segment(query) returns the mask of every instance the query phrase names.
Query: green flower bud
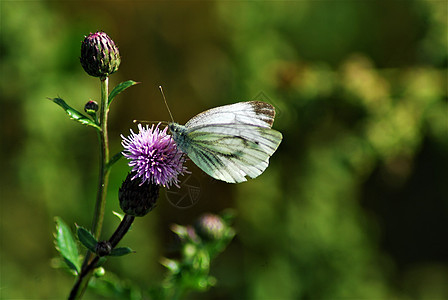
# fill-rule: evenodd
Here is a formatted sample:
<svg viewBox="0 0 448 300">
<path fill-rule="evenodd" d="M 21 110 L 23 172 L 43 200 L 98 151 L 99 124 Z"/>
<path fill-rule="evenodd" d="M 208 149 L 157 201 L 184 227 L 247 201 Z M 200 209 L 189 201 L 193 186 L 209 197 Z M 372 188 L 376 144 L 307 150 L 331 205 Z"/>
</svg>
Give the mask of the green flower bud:
<svg viewBox="0 0 448 300">
<path fill-rule="evenodd" d="M 88 101 L 85 105 L 84 110 L 86 113 L 92 116 L 95 116 L 97 111 L 98 111 L 99 106 L 98 106 L 97 102 L 93 101 Z"/>
<path fill-rule="evenodd" d="M 96 77 L 105 78 L 118 70 L 121 61 L 118 48 L 110 37 L 105 32 L 97 32 L 85 37 L 83 43 L 82 41 L 80 62 L 85 71 L 90 75 Z"/>
<path fill-rule="evenodd" d="M 208 213 L 201 216 L 197 222 L 194 225 L 196 232 L 203 240 L 208 241 L 212 241 L 221 239 L 224 235 L 226 228 L 226 226 L 223 221 L 219 216 L 212 214 Z"/>
<path fill-rule="evenodd" d="M 96 268 L 94 272 L 94 276 L 97 278 L 103 277 L 104 276 L 106 272 L 104 268 L 102 267 L 98 267 L 100 268 Z"/>
<path fill-rule="evenodd" d="M 159 195 L 159 190 L 160 186 L 146 181 L 142 184 L 140 177 L 135 176 L 135 173 L 130 172 L 127 176 L 125 180 L 119 190 L 119 200 L 121 209 L 127 214 L 133 216 L 138 216 L 140 217 L 145 215 L 153 209 L 156 205 L 157 200 Z"/>
</svg>

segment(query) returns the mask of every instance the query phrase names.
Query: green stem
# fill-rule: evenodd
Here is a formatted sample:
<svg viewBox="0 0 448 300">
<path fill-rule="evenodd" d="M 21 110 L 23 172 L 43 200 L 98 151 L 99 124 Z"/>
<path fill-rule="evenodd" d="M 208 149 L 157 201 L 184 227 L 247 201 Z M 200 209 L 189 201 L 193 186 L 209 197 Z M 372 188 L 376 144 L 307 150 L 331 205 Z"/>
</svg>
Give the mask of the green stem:
<svg viewBox="0 0 448 300">
<path fill-rule="evenodd" d="M 109 78 L 107 77 L 101 79 L 101 100 L 99 121 L 101 130 L 98 132 L 98 136 L 100 144 L 100 156 L 99 175 L 95 208 L 92 226 L 92 232 L 96 239 L 98 240 L 101 234 L 104 217 L 107 189 L 110 170 L 108 166 L 109 162 L 109 146 L 107 126 L 108 110 L 108 88 Z M 93 258 L 91 252 L 87 251 L 82 267 L 81 273 L 78 276 L 78 280 L 72 290 L 69 299 L 81 299 L 90 279 L 93 268 L 91 267 Z"/>
<path fill-rule="evenodd" d="M 91 273 L 94 269 L 100 258 L 97 254 L 82 270 L 78 277 L 78 278 L 69 296 L 69 300 L 79 299 L 82 295 L 85 288 L 90 278 Z M 116 230 L 108 241 L 111 246 L 111 249 L 114 249 L 128 231 L 136 217 L 128 215 L 126 215 L 123 219 Z"/>
<path fill-rule="evenodd" d="M 108 181 L 110 170 L 107 166 L 109 162 L 109 146 L 107 126 L 108 110 L 109 112 L 108 103 L 108 86 L 109 78 L 107 77 L 101 80 L 101 100 L 100 123 L 101 131 L 99 132 L 100 146 L 100 167 L 98 185 L 96 204 L 92 227 L 92 231 L 96 239 L 99 239 L 101 232 L 103 223 L 106 200 L 106 196 Z"/>
<path fill-rule="evenodd" d="M 111 245 L 112 249 L 116 247 L 117 245 L 128 231 L 130 228 L 132 224 L 136 217 L 126 214 L 118 227 L 109 240 L 109 242 Z"/>
</svg>

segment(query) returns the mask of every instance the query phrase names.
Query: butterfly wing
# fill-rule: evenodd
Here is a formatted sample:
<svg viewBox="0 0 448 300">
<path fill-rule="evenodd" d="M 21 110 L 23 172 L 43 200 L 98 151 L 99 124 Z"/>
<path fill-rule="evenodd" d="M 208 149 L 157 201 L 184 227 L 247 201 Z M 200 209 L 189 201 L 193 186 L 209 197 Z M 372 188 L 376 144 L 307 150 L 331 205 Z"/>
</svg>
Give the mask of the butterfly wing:
<svg viewBox="0 0 448 300">
<path fill-rule="evenodd" d="M 219 126 L 209 125 L 198 127 L 188 133 L 189 138 L 193 141 L 190 145 L 188 155 L 194 163 L 213 178 L 225 181 L 229 183 L 237 183 L 246 181 L 245 175 L 254 178 L 260 175 L 267 167 L 269 163 L 269 158 L 277 149 L 282 139 L 282 134 L 275 130 L 269 128 L 256 126 L 248 124 L 220 124 Z"/>
<path fill-rule="evenodd" d="M 254 178 L 261 174 L 268 166 L 269 158 L 277 149 L 282 139 L 282 134 L 275 130 L 271 129 L 274 120 L 275 108 L 269 104 L 258 101 L 249 101 L 213 108 L 197 115 L 185 124 L 187 145 L 185 151 L 194 163 L 213 178 L 232 183 L 237 183 L 246 181 L 245 175 Z"/>
<path fill-rule="evenodd" d="M 223 124 L 249 124 L 262 127 L 272 127 L 275 115 L 275 108 L 271 105 L 267 103 L 259 101 L 249 101 L 247 102 L 241 102 L 229 105 L 222 106 L 210 109 L 203 112 L 190 119 L 184 126 L 188 128 L 193 128 L 197 126 L 202 126 L 206 124 L 214 125 Z"/>
</svg>

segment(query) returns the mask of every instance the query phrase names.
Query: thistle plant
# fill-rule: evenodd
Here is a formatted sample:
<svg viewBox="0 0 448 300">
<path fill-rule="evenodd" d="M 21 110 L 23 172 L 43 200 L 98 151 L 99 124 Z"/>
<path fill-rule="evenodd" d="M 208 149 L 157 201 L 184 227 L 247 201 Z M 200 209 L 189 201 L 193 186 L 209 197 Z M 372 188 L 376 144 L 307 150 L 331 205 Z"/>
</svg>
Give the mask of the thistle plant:
<svg viewBox="0 0 448 300">
<path fill-rule="evenodd" d="M 84 114 L 69 105 L 62 98 L 51 98 L 53 102 L 59 105 L 73 120 L 93 128 L 97 131 L 99 146 L 99 166 L 96 199 L 92 204 L 93 210 L 91 229 L 76 225 L 76 239 L 69 228 L 59 216 L 55 218 L 56 223 L 55 244 L 67 269 L 76 277 L 75 282 L 69 293 L 68 299 L 81 299 L 88 286 L 93 287 L 99 294 L 110 295 L 123 299 L 128 298 L 132 295 L 151 295 L 158 299 L 178 298 L 190 290 L 203 290 L 214 283 L 214 279 L 208 275 L 210 260 L 226 246 L 234 236 L 229 217 L 224 218 L 210 215 L 198 222 L 195 228 L 175 225 L 172 230 L 180 237 L 183 260 L 177 261 L 164 259 L 163 263 L 168 269 L 167 278 L 163 283 L 149 288 L 141 288 L 133 286 L 125 286 L 115 277 L 115 282 L 103 275 L 107 272 L 101 267 L 109 256 L 122 256 L 135 252 L 128 247 L 116 247 L 128 231 L 136 217 L 144 217 L 156 207 L 160 189 L 175 186 L 179 187 L 179 177 L 188 172 L 184 165 L 186 158 L 178 149 L 172 137 L 167 132 L 167 128 L 160 129 L 160 125 L 146 126 L 138 125 L 138 133 L 134 133 L 131 128 L 129 136 L 121 135 L 124 150 L 112 156 L 109 152 L 108 115 L 112 101 L 122 92 L 138 82 L 131 80 L 120 83 L 109 94 L 109 76 L 118 71 L 121 61 L 118 47 L 105 32 L 96 32 L 85 37 L 82 43 L 80 62 L 87 74 L 99 78 L 101 94 L 100 103 L 89 101 L 84 105 Z M 121 221 L 113 234 L 107 240 L 101 237 L 106 204 L 106 196 L 111 168 L 123 156 L 128 159 L 131 170 L 126 176 L 118 192 L 120 207 L 124 214 L 119 214 Z M 86 255 L 80 256 L 78 244 L 84 245 Z M 192 264 L 199 259 L 201 264 Z"/>
</svg>

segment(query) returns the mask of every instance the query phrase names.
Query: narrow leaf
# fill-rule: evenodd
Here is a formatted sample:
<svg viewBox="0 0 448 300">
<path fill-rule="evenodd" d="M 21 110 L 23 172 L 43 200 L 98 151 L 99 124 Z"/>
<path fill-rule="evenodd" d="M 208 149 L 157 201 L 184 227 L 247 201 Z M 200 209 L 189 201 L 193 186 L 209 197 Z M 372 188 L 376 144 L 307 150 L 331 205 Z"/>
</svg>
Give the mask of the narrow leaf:
<svg viewBox="0 0 448 300">
<path fill-rule="evenodd" d="M 113 164 L 117 162 L 122 156 L 123 158 L 123 154 L 120 152 L 116 154 L 109 160 L 109 161 L 106 167 L 109 168 L 111 168 Z"/>
<path fill-rule="evenodd" d="M 140 82 L 136 82 L 132 80 L 128 80 L 119 84 L 113 89 L 109 95 L 108 100 L 108 106 L 109 106 L 113 99 L 119 94 L 123 91 L 131 86 L 138 84 Z"/>
<path fill-rule="evenodd" d="M 118 217 L 120 221 L 122 221 L 124 217 L 124 214 L 121 214 L 115 211 L 112 211 L 113 214 Z"/>
<path fill-rule="evenodd" d="M 96 264 L 96 268 L 100 267 L 107 261 L 107 257 L 105 255 L 104 257 L 100 257 L 98 263 Z"/>
<path fill-rule="evenodd" d="M 87 230 L 84 228 L 80 226 L 78 226 L 77 231 L 78 238 L 81 243 L 89 250 L 94 253 L 95 253 L 97 241 L 93 235 Z"/>
<path fill-rule="evenodd" d="M 161 258 L 160 263 L 167 268 L 173 273 L 177 273 L 180 272 L 180 264 L 178 261 L 166 258 Z"/>
<path fill-rule="evenodd" d="M 61 218 L 55 217 L 56 228 L 55 239 L 55 244 L 56 248 L 64 259 L 69 268 L 78 273 L 81 267 L 80 263 L 78 250 L 77 245 L 68 226 L 63 222 Z"/>
<path fill-rule="evenodd" d="M 182 239 L 191 239 L 187 229 L 187 227 L 176 224 L 172 224 L 171 226 L 171 230 L 175 233 Z"/>
<path fill-rule="evenodd" d="M 135 251 L 134 251 L 128 247 L 121 247 L 113 249 L 109 255 L 110 256 L 121 256 L 126 255 L 130 253 L 135 253 Z"/>
<path fill-rule="evenodd" d="M 100 127 L 93 121 L 89 118 L 70 106 L 62 99 L 60 98 L 50 98 L 53 102 L 57 104 L 68 114 L 70 118 L 81 123 L 82 124 L 86 125 L 91 126 L 99 130 L 100 130 Z"/>
</svg>

